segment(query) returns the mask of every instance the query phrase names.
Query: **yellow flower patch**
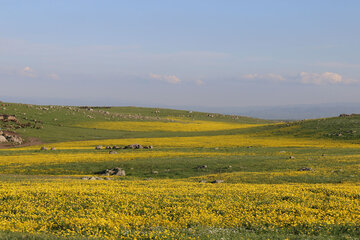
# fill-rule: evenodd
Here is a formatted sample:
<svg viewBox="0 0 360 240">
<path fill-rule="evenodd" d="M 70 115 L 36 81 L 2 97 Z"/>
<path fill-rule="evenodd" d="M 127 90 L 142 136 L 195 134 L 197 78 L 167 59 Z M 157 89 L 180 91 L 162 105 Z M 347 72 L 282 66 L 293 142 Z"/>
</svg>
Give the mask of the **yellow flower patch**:
<svg viewBox="0 0 360 240">
<path fill-rule="evenodd" d="M 263 126 L 265 124 L 248 124 L 232 123 L 209 121 L 199 121 L 179 120 L 175 122 L 154 122 L 138 121 L 140 122 L 132 121 L 104 122 L 88 122 L 74 125 L 78 127 L 104 129 L 111 130 L 138 131 L 145 132 L 152 131 L 156 131 L 179 132 L 193 132 L 210 131 L 214 131 L 236 129 L 248 128 L 253 127 Z"/>
<path fill-rule="evenodd" d="M 123 239 L 146 238 L 159 235 L 163 238 L 177 238 L 173 235 L 179 230 L 192 227 L 209 227 L 226 228 L 267 226 L 268 229 L 280 228 L 298 228 L 299 232 L 309 233 L 319 226 L 330 230 L 334 227 L 341 225 L 360 226 L 360 201 L 358 195 L 360 191 L 360 185 L 344 184 L 340 185 L 324 184 L 311 185 L 303 184 L 284 185 L 248 184 L 208 184 L 169 180 L 143 181 L 95 181 L 73 180 L 53 180 L 51 181 L 38 181 L 0 182 L 0 198 L 3 202 L 0 206 L 0 230 L 6 231 L 29 232 L 45 232 L 61 235 L 80 235 L 90 237 L 103 237 L 109 239 Z"/>
</svg>

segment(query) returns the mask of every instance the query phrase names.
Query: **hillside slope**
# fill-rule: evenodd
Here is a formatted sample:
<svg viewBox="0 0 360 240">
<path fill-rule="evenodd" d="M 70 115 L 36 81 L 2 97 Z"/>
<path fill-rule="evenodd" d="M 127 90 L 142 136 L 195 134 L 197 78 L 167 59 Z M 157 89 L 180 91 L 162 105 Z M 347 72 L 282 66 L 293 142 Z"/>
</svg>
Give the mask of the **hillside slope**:
<svg viewBox="0 0 360 240">
<path fill-rule="evenodd" d="M 326 139 L 338 141 L 359 142 L 360 138 L 360 115 L 356 114 L 346 115 L 345 114 L 337 117 L 317 119 L 297 121 L 280 124 L 272 125 L 262 132 L 262 135 L 275 136 L 290 136 L 298 138 Z"/>
<path fill-rule="evenodd" d="M 157 130 L 149 131 L 140 131 L 136 129 L 101 129 L 95 126 L 99 122 L 124 122 L 124 124 L 131 122 L 157 122 L 170 123 L 175 122 L 186 123 L 189 121 L 207 121 L 234 124 L 263 124 L 270 123 L 270 121 L 239 116 L 184 111 L 178 110 L 149 108 L 129 107 L 87 107 L 65 106 L 45 106 L 11 103 L 0 103 L 0 115 L 14 115 L 19 122 L 6 122 L 0 121 L 0 126 L 3 130 L 14 131 L 26 138 L 35 138 L 45 142 L 56 142 L 82 140 L 140 137 L 193 136 L 200 135 L 218 135 L 226 133 L 226 128 L 215 129 L 218 131 L 209 131 L 206 129 L 197 132 L 187 131 L 161 131 Z M 81 124 L 91 124 L 96 127 L 82 127 Z"/>
</svg>

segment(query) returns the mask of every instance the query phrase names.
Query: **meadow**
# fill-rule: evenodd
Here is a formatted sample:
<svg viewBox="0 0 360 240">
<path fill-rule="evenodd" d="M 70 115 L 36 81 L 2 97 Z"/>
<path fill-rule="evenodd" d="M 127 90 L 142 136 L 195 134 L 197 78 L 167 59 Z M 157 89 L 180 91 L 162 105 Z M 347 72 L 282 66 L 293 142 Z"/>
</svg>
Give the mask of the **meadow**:
<svg viewBox="0 0 360 240">
<path fill-rule="evenodd" d="M 360 116 L 353 116 L 292 122 L 275 122 L 238 116 L 160 109 L 125 107 L 98 107 L 42 106 L 5 103 L 0 108 L 0 113 L 14 114 L 21 123 L 32 123 L 31 127 L 19 127 L 13 122 L 0 122 L 2 130 L 16 131 L 29 142 L 36 138 L 40 143 L 30 146 L 9 146 L 0 150 L 0 239 L 360 239 L 360 140 L 357 136 L 360 131 Z M 126 171 L 126 176 L 108 176 L 109 180 L 83 180 L 84 177 L 101 176 L 97 172 L 119 166 Z M 126 145 L 134 144 L 153 145 L 154 149 L 121 149 Z M 120 146 L 113 155 L 104 146 Z M 56 150 L 39 150 L 42 146 Z M 103 146 L 101 150 L 94 150 L 97 145 Z"/>
</svg>

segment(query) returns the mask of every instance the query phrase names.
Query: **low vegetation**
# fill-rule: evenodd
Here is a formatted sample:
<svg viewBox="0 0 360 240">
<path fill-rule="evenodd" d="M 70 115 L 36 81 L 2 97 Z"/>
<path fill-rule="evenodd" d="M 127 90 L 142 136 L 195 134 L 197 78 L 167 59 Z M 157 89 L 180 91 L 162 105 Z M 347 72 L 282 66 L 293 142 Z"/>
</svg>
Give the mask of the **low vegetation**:
<svg viewBox="0 0 360 240">
<path fill-rule="evenodd" d="M 0 121 L 1 131 L 20 135 L 25 141 L 21 144 L 9 143 L 0 145 L 0 210 L 0 238 L 6 239 L 232 239 L 357 239 L 360 234 L 360 173 L 360 128 L 360 117 L 356 115 L 324 119 L 293 122 L 274 122 L 244 117 L 163 109 L 142 108 L 46 106 L 3 103 L 0 107 L 0 114 L 15 115 L 16 121 Z M 125 174 L 106 176 L 101 174 L 107 169 L 123 169 Z M 123 147 L 132 144 L 137 144 L 150 147 L 136 149 Z"/>
</svg>

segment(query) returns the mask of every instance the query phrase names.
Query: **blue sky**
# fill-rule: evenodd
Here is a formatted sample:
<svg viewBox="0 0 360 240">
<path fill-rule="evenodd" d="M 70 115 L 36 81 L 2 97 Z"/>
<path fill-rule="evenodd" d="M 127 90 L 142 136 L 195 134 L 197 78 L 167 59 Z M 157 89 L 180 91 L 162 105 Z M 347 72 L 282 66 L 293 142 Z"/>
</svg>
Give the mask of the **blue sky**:
<svg viewBox="0 0 360 240">
<path fill-rule="evenodd" d="M 289 0 L 257 1 L 217 1 L 205 0 L 129 1 L 91 0 L 35 1 L 0 0 L 0 99 L 14 98 L 37 99 L 45 104 L 55 98 L 58 104 L 63 102 L 122 105 L 217 106 L 242 106 L 304 104 L 338 102 L 360 102 L 360 29 L 359 1 L 312 0 L 294 1 Z"/>
</svg>

